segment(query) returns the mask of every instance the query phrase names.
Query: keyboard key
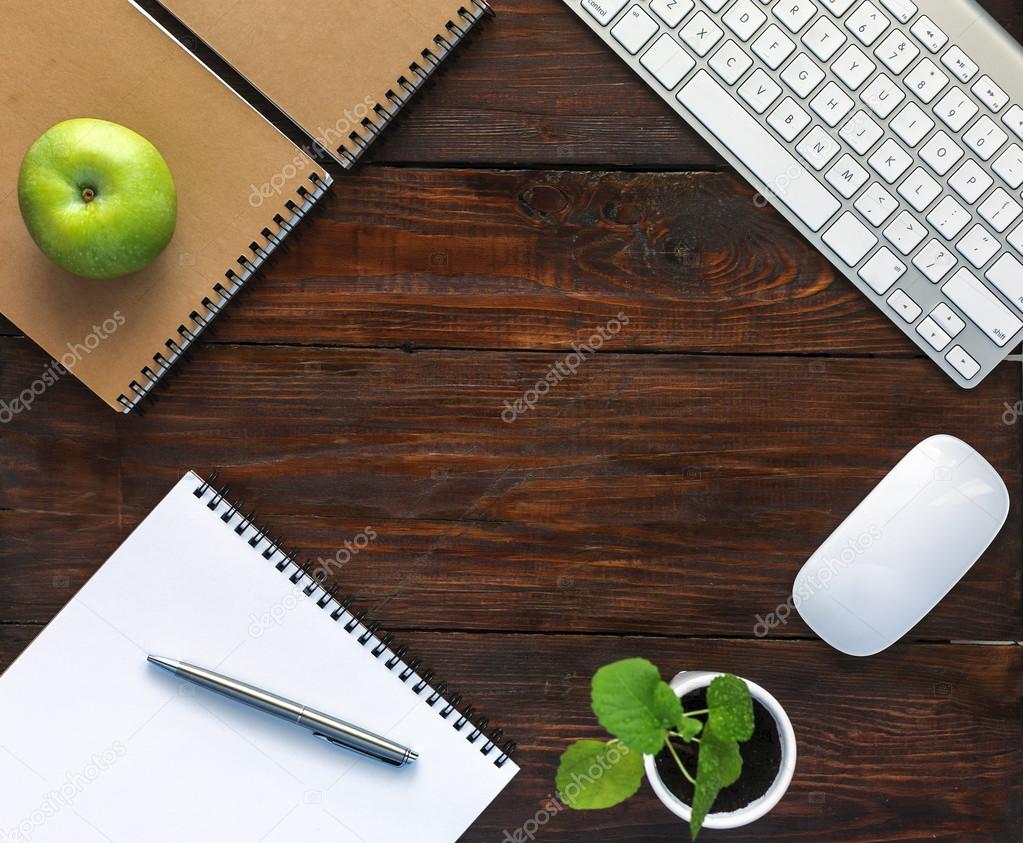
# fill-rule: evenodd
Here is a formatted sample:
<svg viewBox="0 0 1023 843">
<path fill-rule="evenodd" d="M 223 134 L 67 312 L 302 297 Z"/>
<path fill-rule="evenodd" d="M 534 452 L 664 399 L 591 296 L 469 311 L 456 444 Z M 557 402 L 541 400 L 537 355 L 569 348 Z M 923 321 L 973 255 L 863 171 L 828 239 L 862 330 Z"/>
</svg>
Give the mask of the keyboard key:
<svg viewBox="0 0 1023 843">
<path fill-rule="evenodd" d="M 901 261 L 886 247 L 882 247 L 874 256 L 862 266 L 857 274 L 879 295 L 884 295 L 907 271 L 906 265 Z"/>
<path fill-rule="evenodd" d="M 667 89 L 674 90 L 689 71 L 695 66 L 695 62 L 685 50 L 668 34 L 663 34 L 641 58 L 641 63 Z"/>
<path fill-rule="evenodd" d="M 840 135 L 859 155 L 864 155 L 880 140 L 884 133 L 883 129 L 864 111 L 860 109 L 840 131 Z"/>
<path fill-rule="evenodd" d="M 833 23 L 828 18 L 820 17 L 806 33 L 801 40 L 819 60 L 826 62 L 830 60 L 847 40 L 845 34 Z"/>
<path fill-rule="evenodd" d="M 1018 310 L 1023 311 L 1023 264 L 1010 254 L 1005 254 L 987 271 L 986 277 L 1013 305 Z"/>
<path fill-rule="evenodd" d="M 841 206 L 838 200 L 822 185 L 776 140 L 704 70 L 700 70 L 692 80 L 682 88 L 677 96 L 680 102 L 769 189 L 785 183 L 785 188 L 773 195 L 813 231 L 819 231 Z"/>
<path fill-rule="evenodd" d="M 869 180 L 869 174 L 852 156 L 845 154 L 826 175 L 826 179 L 844 198 L 849 199 Z"/>
<path fill-rule="evenodd" d="M 820 126 L 816 126 L 808 133 L 796 148 L 798 153 L 817 171 L 821 171 L 840 150 L 840 144 L 835 140 Z"/>
<path fill-rule="evenodd" d="M 888 118 L 905 98 L 905 93 L 888 77 L 881 72 L 863 92 L 860 97 L 875 114 L 883 120 Z"/>
<path fill-rule="evenodd" d="M 850 45 L 834 63 L 831 68 L 833 73 L 841 79 L 851 91 L 856 91 L 873 73 L 877 66 L 855 45 Z"/>
<path fill-rule="evenodd" d="M 980 366 L 961 346 L 957 345 L 946 355 L 946 359 L 965 379 L 970 380 L 980 371 Z"/>
<path fill-rule="evenodd" d="M 909 147 L 916 147 L 930 131 L 934 128 L 935 124 L 921 108 L 911 101 L 890 123 L 891 128 Z"/>
<path fill-rule="evenodd" d="M 884 231 L 885 237 L 904 255 L 908 255 L 922 242 L 926 235 L 926 227 L 906 211 L 902 211 Z"/>
<path fill-rule="evenodd" d="M 703 3 L 714 12 L 718 13 L 729 0 L 703 0 Z"/>
<path fill-rule="evenodd" d="M 847 11 L 853 4 L 856 0 L 820 0 L 823 6 L 838 17 L 844 16 Z"/>
<path fill-rule="evenodd" d="M 953 46 L 942 56 L 942 62 L 960 82 L 967 83 L 974 77 L 979 70 L 978 66 L 972 60 L 962 49 L 957 46 Z"/>
<path fill-rule="evenodd" d="M 920 53 L 920 49 L 901 31 L 893 30 L 884 40 L 874 53 L 891 72 L 897 75 L 901 74 Z"/>
<path fill-rule="evenodd" d="M 938 283 L 957 265 L 957 259 L 939 240 L 933 239 L 913 258 L 913 264 L 933 283 Z"/>
<path fill-rule="evenodd" d="M 669 27 L 674 28 L 678 26 L 684 18 L 694 7 L 694 0 L 653 0 L 650 7 L 653 12 Z"/>
<path fill-rule="evenodd" d="M 974 94 L 992 111 L 996 113 L 1000 111 L 1008 101 L 1008 95 L 997 85 L 993 81 L 989 76 L 983 75 L 971 89 Z"/>
<path fill-rule="evenodd" d="M 631 54 L 635 56 L 659 30 L 657 22 L 638 6 L 633 6 L 619 22 L 611 29 L 611 35 Z"/>
<path fill-rule="evenodd" d="M 979 206 L 978 212 L 991 226 L 997 232 L 1002 233 L 1023 213 L 1023 209 L 1006 191 L 999 187 L 989 195 L 987 199 Z"/>
<path fill-rule="evenodd" d="M 977 224 L 956 244 L 956 248 L 975 268 L 980 269 L 1001 249 L 997 240 L 982 225 Z"/>
<path fill-rule="evenodd" d="M 795 45 L 782 31 L 776 24 L 770 24 L 752 45 L 752 50 L 770 69 L 775 70 L 788 58 L 795 49 Z"/>
<path fill-rule="evenodd" d="M 752 64 L 754 60 L 733 40 L 728 40 L 715 54 L 709 61 L 709 65 L 723 81 L 730 85 L 735 84 Z"/>
<path fill-rule="evenodd" d="M 854 103 L 837 84 L 831 82 L 826 85 L 810 103 L 811 109 L 818 114 L 828 126 L 834 127 L 852 110 Z"/>
<path fill-rule="evenodd" d="M 960 270 L 941 288 L 945 295 L 999 347 L 1004 347 L 1023 327 L 1023 323 L 1003 304 L 966 268 Z"/>
<path fill-rule="evenodd" d="M 965 209 L 951 196 L 946 196 L 931 212 L 926 218 L 944 238 L 952 240 L 962 232 L 972 219 L 971 214 Z"/>
<path fill-rule="evenodd" d="M 737 91 L 756 113 L 763 114 L 781 94 L 782 90 L 766 72 L 758 68 Z"/>
<path fill-rule="evenodd" d="M 917 212 L 922 212 L 943 193 L 943 188 L 921 167 L 917 167 L 898 188 L 898 192 Z"/>
<path fill-rule="evenodd" d="M 606 25 L 613 20 L 626 4 L 629 0 L 582 0 L 581 6 L 602 25 Z"/>
<path fill-rule="evenodd" d="M 911 28 L 912 33 L 930 52 L 935 53 L 939 51 L 948 41 L 947 35 L 926 16 L 921 16 Z"/>
<path fill-rule="evenodd" d="M 891 185 L 902 176 L 913 163 L 913 159 L 894 141 L 889 139 L 869 158 L 869 165 Z"/>
<path fill-rule="evenodd" d="M 931 347 L 940 352 L 948 346 L 952 338 L 933 321 L 930 317 L 926 317 L 917 327 L 917 333 L 925 339 Z"/>
<path fill-rule="evenodd" d="M 934 108 L 935 114 L 954 132 L 960 132 L 979 110 L 979 106 L 959 88 L 952 88 L 942 98 Z"/>
<path fill-rule="evenodd" d="M 907 87 L 912 91 L 925 103 L 931 103 L 937 96 L 949 83 L 949 78 L 930 59 L 924 58 L 906 78 L 905 82 Z"/>
<path fill-rule="evenodd" d="M 1013 305 L 1018 310 L 1023 311 L 1023 264 L 1010 254 L 1005 254 L 987 271 L 986 277 Z"/>
<path fill-rule="evenodd" d="M 963 150 L 943 131 L 938 131 L 920 151 L 920 157 L 940 176 L 944 176 L 964 155 Z"/>
<path fill-rule="evenodd" d="M 785 69 L 781 75 L 782 80 L 801 98 L 806 98 L 826 76 L 825 72 L 804 53 L 800 53 L 794 61 Z"/>
<path fill-rule="evenodd" d="M 773 13 L 792 33 L 797 33 L 813 18 L 817 11 L 817 7 L 808 0 L 781 0 L 773 7 Z"/>
<path fill-rule="evenodd" d="M 965 323 L 944 303 L 939 303 L 932 312 L 930 316 L 944 331 L 954 338 L 965 328 Z"/>
<path fill-rule="evenodd" d="M 993 179 L 974 161 L 970 158 L 956 172 L 949 181 L 950 186 L 969 204 L 974 204 L 988 189 L 993 183 Z"/>
<path fill-rule="evenodd" d="M 1023 253 L 1023 225 L 1021 225 L 1008 235 L 1007 240 L 1018 252 Z"/>
<path fill-rule="evenodd" d="M 890 25 L 890 20 L 869 0 L 865 0 L 846 21 L 846 26 L 864 45 L 871 46 L 877 39 Z"/>
<path fill-rule="evenodd" d="M 859 221 L 853 214 L 846 212 L 823 236 L 823 241 L 832 248 L 839 257 L 850 266 L 856 266 L 878 242 L 874 234 Z"/>
<path fill-rule="evenodd" d="M 725 24 L 738 38 L 744 42 L 750 39 L 768 18 L 751 0 L 739 0 L 729 9 L 722 19 Z"/>
<path fill-rule="evenodd" d="M 879 184 L 875 182 L 856 200 L 854 206 L 874 227 L 879 227 L 894 213 L 898 206 L 898 201 Z"/>
<path fill-rule="evenodd" d="M 811 121 L 810 116 L 801 108 L 795 102 L 791 97 L 787 97 L 768 118 L 768 124 L 778 132 L 787 141 L 792 143 Z"/>
<path fill-rule="evenodd" d="M 723 36 L 723 32 L 706 13 L 701 10 L 689 20 L 680 32 L 683 42 L 689 46 L 698 56 L 704 57 Z"/>
<path fill-rule="evenodd" d="M 922 310 L 918 304 L 906 293 L 900 289 L 896 289 L 887 300 L 888 305 L 906 322 L 911 324 L 921 315 Z"/>
<path fill-rule="evenodd" d="M 987 115 L 983 115 L 964 136 L 963 140 L 977 155 L 982 160 L 987 161 L 1002 147 L 1008 138 L 1007 134 L 998 127 Z"/>
<path fill-rule="evenodd" d="M 1023 184 L 1023 149 L 1013 142 L 993 164 L 992 168 L 1012 190 L 1019 189 Z"/>
<path fill-rule="evenodd" d="M 884 7 L 901 23 L 906 24 L 917 13 L 918 9 L 917 5 L 911 0 L 881 0 Z"/>
<path fill-rule="evenodd" d="M 1023 139 L 1023 108 L 1017 105 L 1012 105 L 1003 117 L 1003 121 L 1019 139 Z"/>
</svg>

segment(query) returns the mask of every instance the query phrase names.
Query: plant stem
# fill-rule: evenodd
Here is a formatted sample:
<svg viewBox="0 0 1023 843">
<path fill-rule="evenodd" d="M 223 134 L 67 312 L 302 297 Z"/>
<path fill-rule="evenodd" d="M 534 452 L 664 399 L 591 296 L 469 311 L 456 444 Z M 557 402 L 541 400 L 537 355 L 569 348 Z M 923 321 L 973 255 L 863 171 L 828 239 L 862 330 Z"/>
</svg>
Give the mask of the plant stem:
<svg viewBox="0 0 1023 843">
<path fill-rule="evenodd" d="M 687 740 L 682 734 L 676 731 L 670 730 L 668 732 L 669 736 L 677 737 L 686 742 L 690 741 L 698 743 L 701 741 L 698 737 L 693 737 Z"/>
<path fill-rule="evenodd" d="M 696 780 L 691 776 L 681 760 L 669 739 L 666 743 L 669 750 L 685 778 L 696 788 Z"/>
<path fill-rule="evenodd" d="M 685 716 L 694 717 L 700 715 L 709 714 L 709 709 L 702 709 L 704 710 L 690 711 L 683 712 Z"/>
</svg>

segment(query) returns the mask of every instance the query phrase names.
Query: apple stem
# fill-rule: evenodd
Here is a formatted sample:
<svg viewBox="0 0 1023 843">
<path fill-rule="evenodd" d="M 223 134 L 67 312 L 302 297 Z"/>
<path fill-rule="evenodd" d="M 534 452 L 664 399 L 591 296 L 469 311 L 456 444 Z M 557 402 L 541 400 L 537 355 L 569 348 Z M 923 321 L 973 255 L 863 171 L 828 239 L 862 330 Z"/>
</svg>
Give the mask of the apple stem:
<svg viewBox="0 0 1023 843">
<path fill-rule="evenodd" d="M 82 190 L 82 197 L 85 202 L 89 203 L 94 200 L 96 193 L 91 187 L 87 187 Z"/>
</svg>

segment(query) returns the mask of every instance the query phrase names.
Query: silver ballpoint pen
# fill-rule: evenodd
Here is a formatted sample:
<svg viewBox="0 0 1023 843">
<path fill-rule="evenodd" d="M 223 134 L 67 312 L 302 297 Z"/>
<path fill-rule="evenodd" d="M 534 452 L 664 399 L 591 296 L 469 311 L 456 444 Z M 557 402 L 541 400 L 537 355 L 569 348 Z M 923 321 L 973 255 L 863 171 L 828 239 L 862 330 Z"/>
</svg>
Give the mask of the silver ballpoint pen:
<svg viewBox="0 0 1023 843">
<path fill-rule="evenodd" d="M 409 748 L 378 735 L 308 707 L 239 681 L 184 662 L 150 655 L 148 661 L 187 681 L 290 722 L 312 732 L 314 737 L 394 766 L 403 766 L 417 760 L 419 755 Z"/>
</svg>

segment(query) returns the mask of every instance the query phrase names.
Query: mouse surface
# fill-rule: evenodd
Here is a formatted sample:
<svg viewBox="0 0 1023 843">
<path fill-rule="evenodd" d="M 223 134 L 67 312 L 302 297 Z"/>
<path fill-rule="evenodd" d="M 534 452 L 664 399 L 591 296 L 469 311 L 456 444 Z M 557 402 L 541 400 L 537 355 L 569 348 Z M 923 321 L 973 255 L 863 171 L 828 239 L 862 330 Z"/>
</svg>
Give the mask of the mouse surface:
<svg viewBox="0 0 1023 843">
<path fill-rule="evenodd" d="M 931 436 L 913 449 L 873 490 L 800 570 L 793 587 L 793 604 L 812 630 L 834 648 L 856 657 L 876 654 L 899 640 L 943 598 L 988 547 L 1006 521 L 1009 505 L 1007 488 L 994 468 L 969 445 L 949 435 Z"/>
</svg>

